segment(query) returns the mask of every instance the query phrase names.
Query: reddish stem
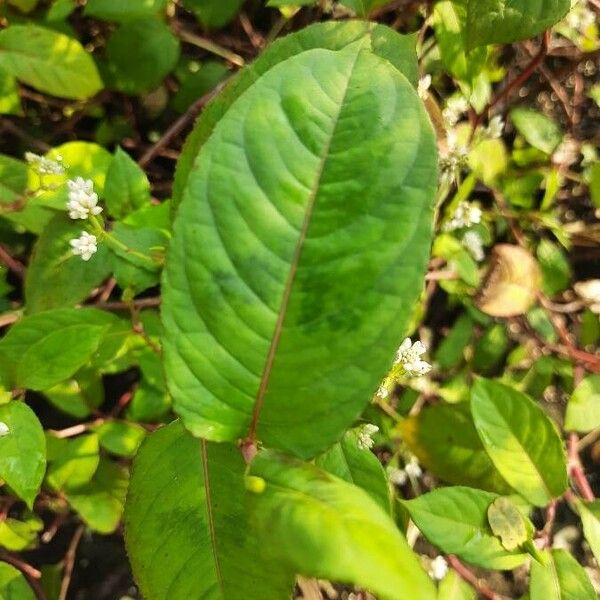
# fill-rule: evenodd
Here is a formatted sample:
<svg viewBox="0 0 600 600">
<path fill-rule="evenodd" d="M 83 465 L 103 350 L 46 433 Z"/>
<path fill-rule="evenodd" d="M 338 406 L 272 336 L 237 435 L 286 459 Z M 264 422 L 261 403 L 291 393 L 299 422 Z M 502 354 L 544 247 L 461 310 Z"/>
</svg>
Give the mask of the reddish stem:
<svg viewBox="0 0 600 600">
<path fill-rule="evenodd" d="M 589 501 L 595 500 L 595 495 L 585 475 L 580 459 L 578 451 L 578 445 L 579 439 L 576 433 L 572 433 L 569 435 L 568 446 L 568 456 L 569 474 L 584 500 Z"/>
<path fill-rule="evenodd" d="M 502 597 L 489 588 L 471 571 L 454 555 L 448 555 L 447 559 L 452 568 L 457 572 L 460 577 L 469 583 L 475 588 L 479 595 L 490 600 L 501 600 Z"/>
</svg>

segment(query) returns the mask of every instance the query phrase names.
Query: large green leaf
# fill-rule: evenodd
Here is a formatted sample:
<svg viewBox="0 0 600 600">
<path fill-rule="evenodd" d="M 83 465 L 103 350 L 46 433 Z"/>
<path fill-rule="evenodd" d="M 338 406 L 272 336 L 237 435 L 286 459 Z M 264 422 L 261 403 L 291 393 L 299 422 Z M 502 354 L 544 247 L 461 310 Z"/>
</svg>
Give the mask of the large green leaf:
<svg viewBox="0 0 600 600">
<path fill-rule="evenodd" d="M 304 52 L 271 69 L 238 99 L 219 123 L 194 168 L 174 228 L 163 286 L 163 318 L 165 326 L 165 367 L 176 410 L 192 433 L 214 440 L 232 440 L 254 434 L 268 445 L 309 457 L 333 443 L 360 413 L 388 369 L 421 288 L 431 237 L 432 200 L 436 178 L 436 155 L 433 131 L 413 86 L 389 63 L 372 54 L 364 39 L 339 52 L 317 49 Z M 308 436 L 304 424 L 316 424 Z"/>
<path fill-rule="evenodd" d="M 390 2 L 392 0 L 341 0 L 340 3 L 354 11 L 357 15 L 362 16 L 366 16 L 372 11 L 376 8 L 380 7 Z"/>
<path fill-rule="evenodd" d="M 254 520 L 266 547 L 300 574 L 357 584 L 374 592 L 382 599 L 403 600 L 410 598 L 429 600 L 436 597 L 435 588 L 391 519 L 366 492 L 311 465 L 272 451 L 261 451 L 250 465 L 248 488 L 253 492 L 250 507 Z"/>
<path fill-rule="evenodd" d="M 102 89 L 103 85 L 93 60 L 78 41 L 56 31 L 30 24 L 25 25 L 12 25 L 0 32 L 0 67 L 9 72 L 22 81 L 43 92 L 60 97 L 74 99 L 84 99 L 92 96 Z"/>
<path fill-rule="evenodd" d="M 495 43 L 508 43 L 529 38 L 541 33 L 559 21 L 568 11 L 571 5 L 571 0 L 467 0 L 467 19 L 466 38 L 468 47 L 473 48 Z"/>
<path fill-rule="evenodd" d="M 545 551 L 543 556 L 544 564 L 532 560 L 529 596 L 530 600 L 597 600 L 597 596 L 587 574 L 581 565 L 566 550 Z"/>
<path fill-rule="evenodd" d="M 24 402 L 14 401 L 0 406 L 0 421 L 6 424 L 8 428 L 8 433 L 0 438 L 0 480 L 4 481 L 32 508 L 34 500 L 40 488 L 46 468 L 46 445 L 43 430 L 35 414 Z"/>
<path fill-rule="evenodd" d="M 293 573 L 262 559 L 261 547 L 250 529 L 244 503 L 243 475 L 245 466 L 239 451 L 234 445 L 212 444 L 194 438 L 176 421 L 149 436 L 140 449 L 135 461 L 125 511 L 126 544 L 134 572 L 146 600 L 200 599 L 241 600 L 247 598 L 250 590 L 253 597 L 269 600 L 279 600 L 290 596 L 293 583 Z"/>
<path fill-rule="evenodd" d="M 544 411 L 527 396 L 511 387 L 492 380 L 478 379 L 473 386 L 471 400 L 471 409 L 475 425 L 483 444 L 493 463 L 504 478 L 517 492 L 534 505 L 544 506 L 553 499 L 562 495 L 568 484 L 566 462 L 562 441 L 556 427 Z"/>
<path fill-rule="evenodd" d="M 6 600 L 35 600 L 35 596 L 31 588 L 19 570 L 4 562 L 0 562 L 0 597 Z"/>
<path fill-rule="evenodd" d="M 114 322 L 114 318 L 111 314 L 94 309 L 64 309 L 47 310 L 19 320 L 0 341 L 0 359 L 6 361 L 14 387 L 42 390 L 49 388 L 67 379 L 88 362 L 98 348 L 106 332 Z"/>
<path fill-rule="evenodd" d="M 315 464 L 330 473 L 363 489 L 372 496 L 386 513 L 391 513 L 391 495 L 387 477 L 382 465 L 376 456 L 368 449 L 360 447 L 358 442 L 360 428 L 346 432 L 340 441 L 335 444 L 324 453 L 316 458 Z"/>
<path fill-rule="evenodd" d="M 469 486 L 508 495 L 512 490 L 497 471 L 486 452 L 479 438 L 467 405 L 463 404 L 455 405 L 440 404 L 432 407 L 427 407 L 420 411 L 418 415 L 406 418 L 399 427 L 403 436 L 410 449 L 427 468 L 437 477 L 452 484 Z"/>
<path fill-rule="evenodd" d="M 208 104 L 197 121 L 193 131 L 188 137 L 182 153 L 177 164 L 173 192 L 173 205 L 175 209 L 179 205 L 192 166 L 197 157 L 201 147 L 209 137 L 215 126 L 236 99 L 261 76 L 276 65 L 288 58 L 314 48 L 323 48 L 333 50 L 340 50 L 362 38 L 370 40 L 372 51 L 390 62 L 407 77 L 412 84 L 417 85 L 418 71 L 416 52 L 416 39 L 414 35 L 401 35 L 388 27 L 364 21 L 328 21 L 309 26 L 277 40 L 260 54 L 259 58 L 241 71 L 237 75 L 216 99 Z"/>
<path fill-rule="evenodd" d="M 573 431 L 588 432 L 600 427 L 600 375 L 590 375 L 582 380 L 576 388 L 568 402 L 565 420 L 565 429 Z"/>
<path fill-rule="evenodd" d="M 99 285 L 110 273 L 109 251 L 106 244 L 99 243 L 97 252 L 88 263 L 72 254 L 69 241 L 79 235 L 81 229 L 76 227 L 66 214 L 62 213 L 56 215 L 47 225 L 35 245 L 26 274 L 25 283 L 26 307 L 29 314 L 49 309 L 75 305 L 85 299 L 95 287 Z"/>
<path fill-rule="evenodd" d="M 524 562 L 527 555 L 517 550 L 509 551 L 504 548 L 499 538 L 495 536 L 488 522 L 488 507 L 499 497 L 495 494 L 476 489 L 461 487 L 449 487 L 439 489 L 402 503 L 409 512 L 412 519 L 428 540 L 446 553 L 458 555 L 466 561 L 485 568 L 498 569 L 512 569 Z"/>
</svg>

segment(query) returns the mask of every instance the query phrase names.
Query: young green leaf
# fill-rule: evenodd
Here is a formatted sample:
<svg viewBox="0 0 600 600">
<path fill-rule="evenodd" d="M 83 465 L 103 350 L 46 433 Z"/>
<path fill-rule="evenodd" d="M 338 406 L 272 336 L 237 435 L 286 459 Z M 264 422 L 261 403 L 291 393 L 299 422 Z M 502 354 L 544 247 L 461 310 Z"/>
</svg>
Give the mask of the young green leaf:
<svg viewBox="0 0 600 600">
<path fill-rule="evenodd" d="M 466 0 L 467 8 L 467 17 L 466 40 L 469 48 L 498 43 L 509 43 L 533 37 L 549 28 L 563 18 L 571 6 L 570 0 Z"/>
<path fill-rule="evenodd" d="M 109 251 L 105 244 L 99 243 L 97 251 L 91 260 L 86 262 L 72 255 L 69 241 L 79 234 L 72 221 L 64 214 L 58 214 L 49 222 L 36 242 L 26 273 L 25 282 L 26 307 L 29 314 L 60 307 L 70 307 L 84 300 L 110 273 Z"/>
<path fill-rule="evenodd" d="M 565 454 L 561 439 L 555 426 L 542 409 L 527 396 L 511 387 L 493 380 L 477 379 L 472 389 L 471 407 L 474 423 L 483 444 L 490 458 L 503 477 L 517 492 L 534 505 L 543 506 L 563 493 L 568 486 Z"/>
<path fill-rule="evenodd" d="M 263 543 L 281 560 L 285 561 L 298 573 L 309 576 L 357 584 L 389 600 L 402 600 L 409 598 L 428 600 L 435 598 L 435 588 L 391 519 L 366 492 L 311 465 L 272 451 L 261 451 L 250 465 L 250 509 Z"/>
<path fill-rule="evenodd" d="M 43 430 L 35 414 L 23 401 L 12 401 L 7 404 L 0 405 L 0 422 L 4 423 L 8 430 L 6 434 L 0 437 L 0 479 L 5 481 L 14 491 L 32 509 L 34 500 L 40 488 L 46 468 L 46 444 Z"/>
<path fill-rule="evenodd" d="M 65 308 L 41 312 L 24 318 L 17 322 L 0 341 L 0 356 L 8 365 L 12 378 L 12 383 L 16 387 L 38 390 L 49 388 L 68 378 L 88 362 L 99 346 L 105 334 L 115 319 L 111 314 L 94 309 L 69 309 Z"/>
<path fill-rule="evenodd" d="M 544 551 L 545 565 L 533 560 L 531 566 L 529 600 L 597 600 L 597 596 L 587 574 L 581 565 L 565 550 Z"/>
<path fill-rule="evenodd" d="M 389 514 L 392 512 L 390 490 L 385 471 L 376 456 L 367 449 L 359 447 L 357 429 L 346 432 L 340 441 L 335 444 L 324 453 L 316 458 L 315 462 L 317 466 L 330 473 L 361 488 L 371 495 L 381 508 Z"/>
<path fill-rule="evenodd" d="M 436 177 L 436 155 L 433 131 L 416 92 L 397 70 L 365 48 L 367 41 L 360 41 L 340 52 L 317 49 L 304 52 L 272 68 L 238 99 L 217 126 L 193 170 L 185 198 L 178 210 L 163 286 L 165 368 L 176 410 L 193 434 L 221 441 L 256 435 L 265 443 L 307 458 L 333 443 L 360 413 L 388 368 L 420 290 L 430 242 L 433 191 Z M 315 422 L 311 435 L 306 435 L 305 422 Z M 229 202 L 218 201 L 225 193 Z"/>
<path fill-rule="evenodd" d="M 107 172 L 105 186 L 105 203 L 110 214 L 116 219 L 120 220 L 137 209 L 141 208 L 150 203 L 150 185 L 148 179 L 143 171 L 127 153 L 118 147 Z"/>
<path fill-rule="evenodd" d="M 530 145 L 548 154 L 552 154 L 561 142 L 563 137 L 560 127 L 551 119 L 542 113 L 530 108 L 522 107 L 517 107 L 511 111 L 510 115 L 514 125 L 518 131 Z"/>
<path fill-rule="evenodd" d="M 585 503 L 577 499 L 576 504 L 577 510 L 581 518 L 585 538 L 589 545 L 597 561 L 600 561 L 600 500 Z"/>
<path fill-rule="evenodd" d="M 436 476 L 444 481 L 457 485 L 464 485 L 502 494 L 509 494 L 512 490 L 497 471 L 481 443 L 466 403 L 457 405 L 440 404 L 424 408 L 418 415 L 406 418 L 400 426 L 403 439 L 422 464 Z"/>
<path fill-rule="evenodd" d="M 36 545 L 39 533 L 44 527 L 43 521 L 35 515 L 22 521 L 9 517 L 0 522 L 0 546 L 13 551 L 22 551 Z M 6 598 L 2 594 L 0 589 L 0 598 Z"/>
<path fill-rule="evenodd" d="M 60 491 L 66 488 L 75 488 L 89 483 L 97 469 L 100 462 L 98 438 L 97 434 L 87 434 L 71 439 L 61 439 L 47 433 L 48 471 L 46 477 L 47 483 L 55 490 Z"/>
<path fill-rule="evenodd" d="M 401 35 L 388 27 L 365 21 L 330 21 L 314 24 L 277 40 L 263 51 L 256 60 L 235 76 L 221 94 L 203 110 L 192 132 L 188 137 L 177 164 L 173 188 L 173 209 L 177 208 L 183 196 L 191 168 L 202 146 L 210 136 L 216 124 L 240 95 L 261 76 L 276 65 L 297 54 L 315 48 L 322 48 L 332 50 L 340 50 L 364 37 L 370 41 L 372 51 L 391 63 L 416 87 L 418 78 L 418 70 L 416 54 L 416 38 L 412 35 Z"/>
<path fill-rule="evenodd" d="M 559 246 L 547 240 L 542 240 L 537 248 L 537 257 L 542 273 L 542 282 L 544 293 L 549 296 L 553 296 L 565 290 L 569 286 L 571 279 L 571 271 L 569 263 L 565 255 Z"/>
<path fill-rule="evenodd" d="M 290 596 L 293 583 L 293 571 L 264 560 L 261 546 L 251 530 L 244 504 L 243 477 L 245 466 L 238 449 L 234 445 L 208 443 L 194 438 L 176 421 L 150 435 L 140 449 L 135 460 L 125 513 L 125 531 L 128 553 L 142 592 L 147 600 L 169 600 L 177 598 L 217 598 L 221 600 L 241 600 L 247 598 L 250 589 L 254 596 L 263 600 L 277 600 Z"/>
<path fill-rule="evenodd" d="M 97 469 L 91 481 L 85 485 L 65 491 L 65 496 L 70 504 L 79 514 L 83 520 L 91 529 L 104 534 L 112 533 L 118 526 L 122 515 L 129 478 L 127 469 L 107 459 L 101 459 Z"/>
<path fill-rule="evenodd" d="M 565 418 L 565 428 L 570 431 L 588 432 L 600 427 L 600 375 L 591 375 L 584 378 L 575 389 L 568 403 Z"/>
<path fill-rule="evenodd" d="M 1 204 L 11 204 L 22 200 L 26 190 L 28 169 L 26 163 L 4 155 L 0 155 L 0 212 L 2 209 Z"/>
<path fill-rule="evenodd" d="M 0 562 L 0 597 L 10 600 L 36 600 L 34 593 L 24 577 L 19 570 L 4 562 Z"/>
<path fill-rule="evenodd" d="M 108 421 L 100 426 L 97 431 L 99 437 L 100 445 L 106 450 L 119 456 L 130 457 L 134 457 L 146 434 L 145 430 L 140 426 L 133 423 L 127 423 L 119 421 Z"/>
<path fill-rule="evenodd" d="M 468 54 L 465 44 L 465 31 L 467 15 L 464 2 L 456 2 L 449 0 L 443 0 L 434 4 L 433 23 L 436 39 L 439 45 L 440 57 L 445 66 L 452 75 L 458 79 L 470 84 L 484 67 L 488 51 L 484 48 L 479 48 Z"/>
<path fill-rule="evenodd" d="M 12 114 L 22 116 L 23 112 L 21 105 L 21 100 L 19 94 L 18 84 L 16 79 L 11 73 L 0 67 L 0 114 Z"/>
<path fill-rule="evenodd" d="M 457 555 L 466 561 L 484 568 L 501 569 L 512 569 L 524 562 L 527 555 L 515 549 L 509 551 L 502 544 L 488 524 L 488 510 L 490 505 L 500 497 L 495 494 L 465 487 L 448 487 L 435 490 L 412 500 L 402 502 L 403 506 L 408 510 L 413 521 L 429 541 L 446 553 Z"/>
<path fill-rule="evenodd" d="M 87 99 L 102 89 L 103 85 L 93 60 L 78 41 L 56 31 L 31 24 L 26 25 L 12 25 L 0 32 L 0 67 L 12 74 L 20 80 L 43 92 L 63 98 L 76 99 Z"/>
</svg>

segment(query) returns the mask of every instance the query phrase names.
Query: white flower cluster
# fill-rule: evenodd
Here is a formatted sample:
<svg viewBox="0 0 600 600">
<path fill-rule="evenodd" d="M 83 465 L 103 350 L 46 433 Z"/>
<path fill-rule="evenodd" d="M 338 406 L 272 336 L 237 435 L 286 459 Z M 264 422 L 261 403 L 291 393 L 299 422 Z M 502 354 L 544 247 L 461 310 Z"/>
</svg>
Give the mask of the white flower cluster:
<svg viewBox="0 0 600 600">
<path fill-rule="evenodd" d="M 440 185 L 451 184 L 456 178 L 461 170 L 467 165 L 467 158 L 469 150 L 468 146 L 459 143 L 455 129 L 448 129 L 446 137 L 447 148 L 445 155 L 440 157 L 439 163 L 440 167 Z"/>
<path fill-rule="evenodd" d="M 483 241 L 481 237 L 477 232 L 473 231 L 469 231 L 462 237 L 462 243 L 463 247 L 467 249 L 475 261 L 479 262 L 483 260 L 485 257 L 483 246 Z"/>
<path fill-rule="evenodd" d="M 4 437 L 8 435 L 10 432 L 10 430 L 8 426 L 5 422 L 0 421 L 0 437 Z"/>
<path fill-rule="evenodd" d="M 357 444 L 359 449 L 364 450 L 368 450 L 372 448 L 374 444 L 374 442 L 371 436 L 376 433 L 380 429 L 378 427 L 372 424 L 364 424 L 360 429 L 358 435 L 358 439 Z"/>
<path fill-rule="evenodd" d="M 450 127 L 454 127 L 461 119 L 461 118 L 468 109 L 469 105 L 468 101 L 462 96 L 453 96 L 448 99 L 445 107 L 442 112 L 442 115 L 446 123 Z"/>
<path fill-rule="evenodd" d="M 444 225 L 443 230 L 448 232 L 467 227 L 481 222 L 482 210 L 477 206 L 462 200 L 458 205 L 452 218 Z"/>
<path fill-rule="evenodd" d="M 434 580 L 439 581 L 444 578 L 448 571 L 448 564 L 443 556 L 440 555 L 431 561 L 430 566 L 428 573 Z"/>
<path fill-rule="evenodd" d="M 101 213 L 102 209 L 98 204 L 98 197 L 93 188 L 93 182 L 90 180 L 85 180 L 81 177 L 76 177 L 75 179 L 67 181 L 68 193 L 68 198 L 67 207 L 70 219 L 86 219 L 93 215 L 97 215 Z"/>
<path fill-rule="evenodd" d="M 30 152 L 26 152 L 24 156 L 26 160 L 39 175 L 58 175 L 64 173 L 64 168 L 62 164 L 62 157 L 58 156 L 54 159 L 50 159 L 40 155 Z"/>
<path fill-rule="evenodd" d="M 408 479 L 417 479 L 421 477 L 423 473 L 416 457 L 413 456 L 405 465 L 403 469 L 393 469 L 388 477 L 393 484 L 401 486 L 405 484 Z"/>
<path fill-rule="evenodd" d="M 389 395 L 389 391 L 387 386 L 383 384 L 381 384 L 378 389 L 376 393 L 376 396 L 381 399 L 386 399 Z"/>
<path fill-rule="evenodd" d="M 420 358 L 426 351 L 426 347 L 419 341 L 413 342 L 407 337 L 402 343 L 398 350 L 394 364 L 398 364 L 402 365 L 406 374 L 410 377 L 415 377 L 427 374 L 432 368 L 430 364 Z"/>
<path fill-rule="evenodd" d="M 501 138 L 504 130 L 505 123 L 501 115 L 495 115 L 489 122 L 488 126 L 484 129 L 483 133 L 484 137 L 492 139 L 496 139 Z"/>
<path fill-rule="evenodd" d="M 80 236 L 81 237 L 70 240 L 70 244 L 72 248 L 72 253 L 77 256 L 81 256 L 82 260 L 87 261 L 97 252 L 97 237 L 84 231 L 83 231 Z"/>
<path fill-rule="evenodd" d="M 429 88 L 430 88 L 432 80 L 431 75 L 427 74 L 419 80 L 418 84 L 417 89 L 418 94 L 421 99 L 425 99 L 427 97 Z"/>
</svg>

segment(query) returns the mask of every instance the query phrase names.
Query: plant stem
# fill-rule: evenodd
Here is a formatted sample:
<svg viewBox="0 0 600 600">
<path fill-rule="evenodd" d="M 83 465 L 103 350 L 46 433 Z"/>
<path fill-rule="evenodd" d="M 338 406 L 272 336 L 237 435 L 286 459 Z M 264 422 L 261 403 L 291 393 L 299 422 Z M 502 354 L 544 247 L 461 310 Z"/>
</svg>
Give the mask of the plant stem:
<svg viewBox="0 0 600 600">
<path fill-rule="evenodd" d="M 479 595 L 490 600 L 501 600 L 502 597 L 489 588 L 471 571 L 454 555 L 448 555 L 447 559 L 452 568 L 457 572 L 459 576 L 469 583 L 475 588 Z"/>
</svg>

